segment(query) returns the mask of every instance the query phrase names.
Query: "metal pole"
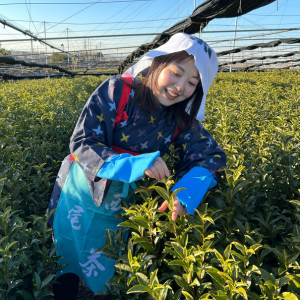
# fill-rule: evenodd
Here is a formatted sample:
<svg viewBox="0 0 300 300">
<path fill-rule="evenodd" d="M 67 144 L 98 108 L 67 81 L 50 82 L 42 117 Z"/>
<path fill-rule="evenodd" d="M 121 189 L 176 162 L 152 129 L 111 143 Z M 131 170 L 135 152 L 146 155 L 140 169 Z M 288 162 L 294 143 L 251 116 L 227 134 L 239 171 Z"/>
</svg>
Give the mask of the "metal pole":
<svg viewBox="0 0 300 300">
<path fill-rule="evenodd" d="M 87 51 L 86 53 L 87 55 L 87 65 L 89 62 L 89 50 L 88 52 L 89 48 L 89 39 L 87 39 L 87 49 L 86 47 Z"/>
<path fill-rule="evenodd" d="M 33 63 L 33 48 L 32 37 L 31 40 L 31 60 Z"/>
<path fill-rule="evenodd" d="M 87 61 L 87 57 L 86 59 L 87 55 L 86 46 L 86 38 L 84 41 L 84 48 L 85 52 L 84 50 L 85 55 L 85 59 L 83 60 Z"/>
<path fill-rule="evenodd" d="M 67 40 L 68 44 L 68 53 L 69 51 L 69 39 Z M 68 54 L 68 66 L 69 64 L 69 52 Z M 68 27 L 67 29 L 67 38 L 68 36 Z"/>
<path fill-rule="evenodd" d="M 235 45 L 236 33 L 237 23 L 238 17 L 236 17 L 235 24 L 235 28 L 233 42 L 233 48 L 231 49 L 234 49 Z M 232 71 L 232 63 L 230 66 L 230 74 Z M 232 52 L 231 59 L 231 63 L 233 60 L 233 54 Z"/>
<path fill-rule="evenodd" d="M 47 63 L 47 47 L 45 43 L 46 58 L 46 65 Z M 45 24 L 45 20 L 44 23 L 44 34 L 46 40 L 46 33 Z"/>
</svg>

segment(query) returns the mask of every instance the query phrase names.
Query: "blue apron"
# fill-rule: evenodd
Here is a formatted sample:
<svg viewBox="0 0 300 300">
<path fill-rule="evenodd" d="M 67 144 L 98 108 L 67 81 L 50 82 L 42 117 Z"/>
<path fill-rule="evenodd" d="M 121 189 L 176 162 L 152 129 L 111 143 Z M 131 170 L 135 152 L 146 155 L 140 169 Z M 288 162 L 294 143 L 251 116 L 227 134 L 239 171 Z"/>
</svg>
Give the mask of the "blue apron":
<svg viewBox="0 0 300 300">
<path fill-rule="evenodd" d="M 118 230 L 117 225 L 123 220 L 115 219 L 115 215 L 124 212 L 121 208 L 121 199 L 129 204 L 135 201 L 130 198 L 122 198 L 122 194 L 123 188 L 128 190 L 128 184 L 125 188 L 123 182 L 113 181 L 106 197 L 101 206 L 99 208 L 94 204 L 83 170 L 74 162 L 68 175 L 60 196 L 54 219 L 54 239 L 55 245 L 59 247 L 56 252 L 58 256 L 62 256 L 58 263 L 59 265 L 66 264 L 68 265 L 57 273 L 57 277 L 66 273 L 74 273 L 82 278 L 91 291 L 95 292 L 106 289 L 104 284 L 114 275 L 114 260 L 105 257 L 102 252 L 95 252 L 96 249 L 100 248 L 105 244 L 106 236 L 106 229 Z M 133 190 L 136 184 L 131 184 Z"/>
</svg>

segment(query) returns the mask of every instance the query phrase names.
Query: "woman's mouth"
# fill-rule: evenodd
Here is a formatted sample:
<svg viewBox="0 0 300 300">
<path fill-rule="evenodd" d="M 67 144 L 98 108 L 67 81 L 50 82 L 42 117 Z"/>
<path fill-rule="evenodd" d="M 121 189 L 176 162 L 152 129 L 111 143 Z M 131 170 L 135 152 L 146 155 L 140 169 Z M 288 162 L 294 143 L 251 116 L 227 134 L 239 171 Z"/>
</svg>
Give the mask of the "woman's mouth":
<svg viewBox="0 0 300 300">
<path fill-rule="evenodd" d="M 171 100 L 174 100 L 175 98 L 179 96 L 180 95 L 175 92 L 169 89 L 165 89 L 166 93 L 165 93 L 167 98 Z"/>
</svg>

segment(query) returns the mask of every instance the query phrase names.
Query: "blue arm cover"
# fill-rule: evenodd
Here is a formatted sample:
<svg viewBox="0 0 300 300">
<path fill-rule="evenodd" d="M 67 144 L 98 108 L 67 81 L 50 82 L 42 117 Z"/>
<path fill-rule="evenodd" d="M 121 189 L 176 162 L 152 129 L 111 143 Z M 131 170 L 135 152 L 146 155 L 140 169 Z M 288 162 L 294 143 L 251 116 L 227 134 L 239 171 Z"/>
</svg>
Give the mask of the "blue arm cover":
<svg viewBox="0 0 300 300">
<path fill-rule="evenodd" d="M 213 174 L 208 170 L 204 168 L 200 167 L 194 167 L 178 181 L 172 189 L 172 191 L 182 187 L 187 189 L 181 191 L 177 194 L 177 198 L 186 209 L 189 214 L 194 214 L 194 209 L 198 207 L 204 196 L 209 189 L 211 189 L 217 185 L 217 181 L 214 178 Z"/>
<path fill-rule="evenodd" d="M 159 157 L 160 153 L 159 151 L 155 151 L 157 152 L 143 154 L 135 156 L 126 153 L 118 155 L 115 155 L 109 158 L 102 166 L 97 175 L 99 177 L 118 181 L 130 183 L 140 179 L 144 177 L 144 171 L 151 166 L 156 158 Z"/>
</svg>

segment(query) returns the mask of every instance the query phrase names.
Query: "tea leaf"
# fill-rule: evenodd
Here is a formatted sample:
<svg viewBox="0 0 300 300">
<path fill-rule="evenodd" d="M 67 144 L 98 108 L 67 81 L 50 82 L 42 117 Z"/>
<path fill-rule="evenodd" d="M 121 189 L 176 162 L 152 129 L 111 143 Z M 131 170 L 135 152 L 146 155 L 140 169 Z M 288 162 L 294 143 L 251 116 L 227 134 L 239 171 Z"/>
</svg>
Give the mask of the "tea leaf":
<svg viewBox="0 0 300 300">
<path fill-rule="evenodd" d="M 183 188 L 179 188 L 172 192 L 171 197 L 173 197 L 179 193 L 180 191 L 185 190 L 187 189 L 185 188 L 181 187 Z"/>
<path fill-rule="evenodd" d="M 54 274 L 52 274 L 48 276 L 47 275 L 46 279 L 43 280 L 41 286 L 41 288 L 45 287 L 48 283 L 50 283 L 52 279 L 57 275 Z"/>
<path fill-rule="evenodd" d="M 296 295 L 292 293 L 288 292 L 284 292 L 282 293 L 277 297 L 281 299 L 292 300 L 296 300 L 298 299 Z"/>
<path fill-rule="evenodd" d="M 275 284 L 275 280 L 274 276 L 267 272 L 265 269 L 259 268 L 260 271 L 263 279 L 266 281 L 269 281 L 273 283 L 274 284 Z"/>
<path fill-rule="evenodd" d="M 150 277 L 150 285 L 159 284 L 159 282 L 157 278 L 157 275 L 158 269 L 154 270 L 156 271 L 151 272 Z"/>
<path fill-rule="evenodd" d="M 172 299 L 175 300 L 179 300 L 181 296 L 182 292 L 182 288 L 178 290 L 175 294 Z"/>
<path fill-rule="evenodd" d="M 186 263 L 183 261 L 178 260 L 174 260 L 170 262 L 169 265 L 176 265 L 181 266 L 187 268 L 188 267 Z"/>
<path fill-rule="evenodd" d="M 190 300 L 194 300 L 194 299 L 188 292 L 184 291 L 182 291 L 182 293 L 185 297 L 185 299 Z"/>
<path fill-rule="evenodd" d="M 287 277 L 286 277 L 282 277 L 279 279 L 279 283 L 278 287 L 280 288 L 286 284 L 292 279 Z"/>
<path fill-rule="evenodd" d="M 41 280 L 39 275 L 36 271 L 35 273 L 34 271 L 35 281 L 38 286 L 41 286 Z"/>
<path fill-rule="evenodd" d="M 138 231 L 138 226 L 131 221 L 123 221 L 125 222 L 121 222 L 121 223 L 117 225 L 120 227 L 129 227 L 134 229 Z"/>
<path fill-rule="evenodd" d="M 115 267 L 122 270 L 126 271 L 131 272 L 131 270 L 130 266 L 129 266 L 125 264 L 115 264 Z"/>
<path fill-rule="evenodd" d="M 173 242 L 171 243 L 174 249 L 178 255 L 179 258 L 180 256 L 183 260 L 185 258 L 184 253 L 184 249 L 180 244 Z"/>
<path fill-rule="evenodd" d="M 163 199 L 168 200 L 169 200 L 169 196 L 168 192 L 164 189 L 160 187 L 156 186 L 152 186 L 148 188 L 151 189 L 155 189 L 160 195 Z"/>
<path fill-rule="evenodd" d="M 135 274 L 138 280 L 138 282 L 142 285 L 148 286 L 149 284 L 149 280 L 146 275 L 143 274 L 139 272 L 138 272 Z"/>
<path fill-rule="evenodd" d="M 131 288 L 127 291 L 127 294 L 132 293 L 142 293 L 146 292 L 150 294 L 151 294 L 151 292 L 150 288 L 144 285 L 137 285 Z"/>
<path fill-rule="evenodd" d="M 24 300 L 33 300 L 33 297 L 32 296 L 28 291 L 24 290 L 20 290 L 15 293 L 18 294 L 23 297 Z"/>
<path fill-rule="evenodd" d="M 147 220 L 143 217 L 134 217 L 133 219 L 133 223 L 134 222 L 138 225 L 144 228 L 149 229 L 149 225 Z"/>
<path fill-rule="evenodd" d="M 193 290 L 192 289 L 189 285 L 185 280 L 185 279 L 180 276 L 176 275 L 173 276 L 176 282 L 179 286 L 180 287 L 189 292 L 192 293 Z"/>
</svg>

